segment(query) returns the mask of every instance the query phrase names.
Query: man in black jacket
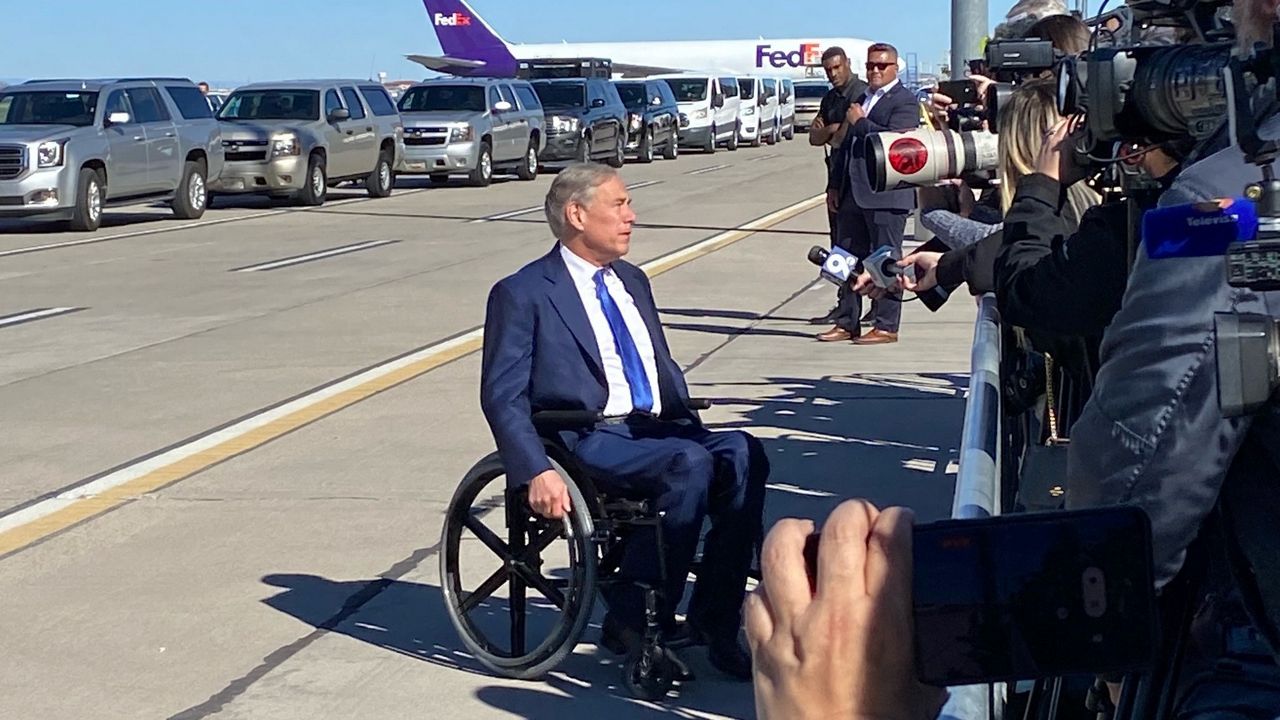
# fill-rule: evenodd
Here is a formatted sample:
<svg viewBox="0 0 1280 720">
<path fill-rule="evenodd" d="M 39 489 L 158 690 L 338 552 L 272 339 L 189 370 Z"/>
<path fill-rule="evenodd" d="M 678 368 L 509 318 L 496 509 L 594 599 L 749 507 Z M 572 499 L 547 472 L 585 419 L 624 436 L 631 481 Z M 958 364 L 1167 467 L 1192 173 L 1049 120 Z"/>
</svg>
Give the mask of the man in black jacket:
<svg viewBox="0 0 1280 720">
<path fill-rule="evenodd" d="M 906 220 L 915 203 L 915 189 L 877 193 L 872 191 L 866 168 L 867 136 L 873 133 L 917 129 L 921 119 L 919 105 L 913 93 L 898 81 L 898 53 L 892 45 L 876 44 L 869 48 L 867 57 L 868 89 L 849 106 L 846 116 L 848 127 L 844 140 L 832 158 L 827 194 L 828 208 L 837 213 L 837 244 L 862 259 L 887 244 L 901 253 Z M 846 290 L 841 296 L 834 327 L 816 337 L 825 342 L 851 340 L 859 346 L 897 342 L 901 310 L 900 294 L 889 294 L 877 303 L 872 317 L 873 329 L 864 336 L 860 332 L 861 295 Z"/>
</svg>

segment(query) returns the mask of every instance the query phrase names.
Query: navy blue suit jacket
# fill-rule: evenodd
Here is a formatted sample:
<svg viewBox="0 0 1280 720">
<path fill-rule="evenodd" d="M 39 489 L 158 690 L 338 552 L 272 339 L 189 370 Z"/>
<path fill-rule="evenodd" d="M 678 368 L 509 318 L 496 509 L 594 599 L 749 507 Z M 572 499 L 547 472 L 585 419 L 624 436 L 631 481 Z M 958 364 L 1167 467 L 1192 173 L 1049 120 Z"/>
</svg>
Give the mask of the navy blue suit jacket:
<svg viewBox="0 0 1280 720">
<path fill-rule="evenodd" d="M 832 156 L 831 171 L 828 187 L 839 191 L 842 198 L 846 190 L 859 207 L 865 210 L 885 209 L 910 210 L 915 207 L 915 189 L 907 189 L 875 193 L 871 188 L 866 167 L 867 135 L 887 131 L 902 131 L 918 129 L 921 121 L 919 104 L 913 92 L 900 83 L 879 99 L 869 114 L 852 125 L 842 144 Z M 855 104 L 861 104 L 867 98 L 865 93 L 855 100 Z"/>
<path fill-rule="evenodd" d="M 546 255 L 495 284 L 489 295 L 485 324 L 481 385 L 481 406 L 494 436 L 511 488 L 523 485 L 552 466 L 530 417 L 540 410 L 580 410 L 603 411 L 608 397 L 607 382 L 595 336 L 585 309 L 557 245 Z M 682 371 L 672 358 L 663 333 L 648 278 L 637 266 L 618 260 L 611 266 L 633 299 L 649 331 L 655 355 L 663 419 L 699 421 L 696 415 L 687 408 L 688 390 Z M 570 448 L 591 429 L 562 432 L 560 437 Z"/>
</svg>

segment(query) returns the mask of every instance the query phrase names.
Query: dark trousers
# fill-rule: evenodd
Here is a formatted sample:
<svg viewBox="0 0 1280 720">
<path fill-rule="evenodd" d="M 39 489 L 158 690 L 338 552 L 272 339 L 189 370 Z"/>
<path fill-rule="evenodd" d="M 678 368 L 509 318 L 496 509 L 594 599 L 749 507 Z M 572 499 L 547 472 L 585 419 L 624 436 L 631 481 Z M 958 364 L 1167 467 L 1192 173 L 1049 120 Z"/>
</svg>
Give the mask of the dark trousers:
<svg viewBox="0 0 1280 720">
<path fill-rule="evenodd" d="M 858 207 L 850 194 L 846 192 L 840 201 L 837 213 L 837 244 L 860 259 L 864 259 L 879 248 L 888 245 L 901 257 L 908 210 L 865 210 Z M 872 308 L 872 321 L 874 328 L 894 333 L 899 330 L 901 314 L 901 295 L 900 290 L 874 302 Z M 842 287 L 835 324 L 856 335 L 860 334 L 860 319 L 862 311 L 862 296 Z"/>
<path fill-rule="evenodd" d="M 653 500 L 656 511 L 665 512 L 662 524 L 666 553 L 665 606 L 659 609 L 661 623 L 670 628 L 679 605 L 705 517 L 710 514 L 712 524 L 705 540 L 702 562 L 689 608 L 689 618 L 705 632 L 722 637 L 737 635 L 746 582 L 755 548 L 763 539 L 762 515 L 769 464 L 760 441 L 741 431 L 712 432 L 698 426 L 654 421 L 638 421 L 599 427 L 575 446 L 574 455 L 585 465 L 603 491 L 628 498 Z M 658 584 L 659 570 L 655 530 L 640 526 L 627 540 L 618 583 L 602 591 L 611 613 L 628 626 L 639 629 L 644 625 L 644 592 L 636 583 Z"/>
</svg>

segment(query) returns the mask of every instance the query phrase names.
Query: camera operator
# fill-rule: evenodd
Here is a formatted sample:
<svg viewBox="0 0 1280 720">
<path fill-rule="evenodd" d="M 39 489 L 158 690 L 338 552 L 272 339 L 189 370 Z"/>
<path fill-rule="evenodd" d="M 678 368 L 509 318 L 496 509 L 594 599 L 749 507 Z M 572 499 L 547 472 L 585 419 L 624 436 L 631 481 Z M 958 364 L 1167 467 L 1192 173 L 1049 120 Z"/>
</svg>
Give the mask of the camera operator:
<svg viewBox="0 0 1280 720">
<path fill-rule="evenodd" d="M 1178 572 L 1185 551 L 1215 503 L 1228 466 L 1252 424 L 1253 418 L 1224 419 L 1219 405 L 1214 340 L 1214 312 L 1237 310 L 1280 315 L 1280 295 L 1236 289 L 1226 283 L 1225 257 L 1151 259 L 1138 252 L 1120 308 L 1103 336 L 1096 387 L 1074 428 L 1068 468 L 1068 506 L 1079 507 L 1133 502 L 1145 508 L 1153 521 L 1158 584 L 1164 585 Z M 1187 166 L 1158 201 L 1161 208 L 1239 195 L 1246 183 L 1262 178 L 1259 169 L 1246 161 L 1236 145 Z M 1236 27 L 1241 44 L 1270 37 L 1280 0 L 1235 0 Z M 1273 107 L 1260 123 L 1259 132 L 1263 138 L 1280 138 L 1280 118 Z"/>
</svg>

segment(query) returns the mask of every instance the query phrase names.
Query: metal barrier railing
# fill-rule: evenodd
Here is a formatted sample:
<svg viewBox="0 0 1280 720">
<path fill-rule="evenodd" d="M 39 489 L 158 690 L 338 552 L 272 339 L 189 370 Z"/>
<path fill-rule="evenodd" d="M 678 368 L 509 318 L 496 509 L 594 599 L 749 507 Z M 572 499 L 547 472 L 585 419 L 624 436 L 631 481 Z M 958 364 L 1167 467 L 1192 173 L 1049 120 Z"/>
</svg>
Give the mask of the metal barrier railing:
<svg viewBox="0 0 1280 720">
<path fill-rule="evenodd" d="M 1001 352 L 1000 320 L 994 295 L 987 294 L 981 298 L 973 336 L 969 390 L 964 416 L 952 517 L 960 519 L 986 518 L 1000 514 L 1001 431 L 1002 427 L 1000 406 L 1001 390 L 999 375 Z M 1003 688 L 984 685 L 951 688 L 951 695 L 940 716 L 941 720 L 997 720 L 992 714 L 993 705 L 998 716 L 1000 703 L 993 702 L 992 691 L 1002 695 Z"/>
</svg>

